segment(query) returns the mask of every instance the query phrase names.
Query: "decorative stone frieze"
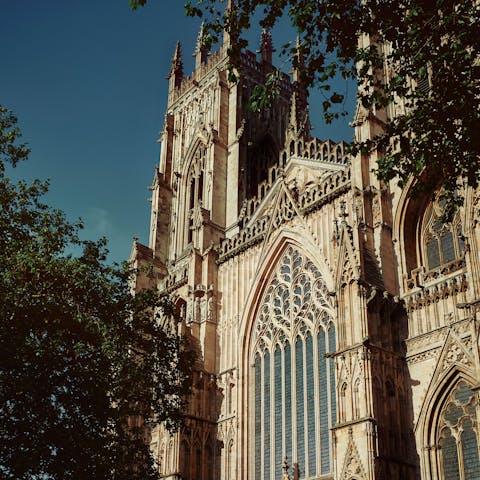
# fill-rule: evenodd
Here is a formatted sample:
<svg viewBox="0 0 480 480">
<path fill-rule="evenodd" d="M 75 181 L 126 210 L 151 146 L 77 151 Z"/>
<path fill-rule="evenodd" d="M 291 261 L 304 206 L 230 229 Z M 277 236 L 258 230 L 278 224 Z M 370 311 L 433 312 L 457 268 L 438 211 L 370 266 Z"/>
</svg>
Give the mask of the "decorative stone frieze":
<svg viewBox="0 0 480 480">
<path fill-rule="evenodd" d="M 334 173 L 328 177 L 319 185 L 313 186 L 300 195 L 298 199 L 298 209 L 304 215 L 312 212 L 346 192 L 350 185 L 350 172 L 348 168 L 347 170 Z M 248 224 L 248 218 L 246 215 L 244 221 L 246 225 L 235 237 L 226 239 L 221 242 L 218 251 L 219 255 L 218 262 L 220 264 L 224 262 L 252 246 L 264 240 L 268 227 L 271 222 L 270 215 L 266 215 L 256 220 L 253 224 Z M 285 195 L 280 210 L 281 214 L 277 218 L 274 228 L 278 228 L 286 222 L 292 219 L 295 215 L 295 211 L 290 202 L 290 198 Z"/>
<path fill-rule="evenodd" d="M 413 311 L 428 305 L 438 299 L 441 299 L 458 294 L 458 293 L 465 292 L 468 287 L 467 275 L 462 270 L 448 277 L 428 286 L 418 288 L 404 296 L 405 305 L 408 312 Z"/>
</svg>

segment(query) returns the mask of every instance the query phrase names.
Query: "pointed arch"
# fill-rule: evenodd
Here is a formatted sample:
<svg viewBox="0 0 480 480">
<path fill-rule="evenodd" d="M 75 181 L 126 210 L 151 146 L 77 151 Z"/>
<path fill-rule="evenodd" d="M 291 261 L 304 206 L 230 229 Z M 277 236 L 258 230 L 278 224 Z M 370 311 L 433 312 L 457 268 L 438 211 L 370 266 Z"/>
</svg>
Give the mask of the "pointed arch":
<svg viewBox="0 0 480 480">
<path fill-rule="evenodd" d="M 180 249 L 184 248 L 193 241 L 194 213 L 200 207 L 205 206 L 206 202 L 204 197 L 205 187 L 205 177 L 204 173 L 207 168 L 208 154 L 208 146 L 206 141 L 202 136 L 198 135 L 191 143 L 186 153 L 180 174 L 180 186 L 177 198 L 177 211 L 179 216 L 177 220 L 178 230 L 177 228 L 178 242 Z"/>
<path fill-rule="evenodd" d="M 195 154 L 200 147 L 207 148 L 208 146 L 208 138 L 207 138 L 199 132 L 197 132 L 186 151 L 184 158 L 185 159 L 183 163 L 180 173 L 183 179 L 185 177 L 190 169 L 195 157 Z"/>
<path fill-rule="evenodd" d="M 427 396 L 423 404 L 418 424 L 417 436 L 424 456 L 421 460 L 423 472 L 433 472 L 436 478 L 444 480 L 457 478 L 459 480 L 475 480 L 480 474 L 479 446 L 480 442 L 477 418 L 479 407 L 477 388 L 478 383 L 471 371 L 463 365 L 453 364 L 438 380 L 435 387 Z"/>
<path fill-rule="evenodd" d="M 431 190 L 420 195 L 411 195 L 412 191 L 419 180 L 411 179 L 406 188 L 402 190 L 394 220 L 394 238 L 398 239 L 398 251 L 403 273 L 409 281 L 412 286 L 419 281 L 415 278 L 418 273 L 417 269 L 421 269 L 427 272 L 438 269 L 448 264 L 456 264 L 448 268 L 455 269 L 460 268 L 464 253 L 463 236 L 463 225 L 465 225 L 465 214 L 459 211 L 455 215 L 451 223 L 445 224 L 440 221 L 443 211 L 439 197 L 441 190 L 440 185 L 434 186 Z"/>
<path fill-rule="evenodd" d="M 256 317 L 264 292 L 267 287 L 269 280 L 281 257 L 286 248 L 291 245 L 300 251 L 311 260 L 320 273 L 329 292 L 334 290 L 334 283 L 333 278 L 329 270 L 326 266 L 318 246 L 300 233 L 282 228 L 277 237 L 262 255 L 257 268 L 255 276 L 256 280 L 252 285 L 248 294 L 245 306 L 240 320 L 239 335 L 241 342 L 239 342 L 240 354 L 245 350 L 247 341 L 251 335 L 252 319 Z M 329 312 L 334 319 L 334 308 L 333 304 Z"/>
<path fill-rule="evenodd" d="M 418 180 L 412 178 L 401 192 L 396 213 L 394 220 L 394 238 L 398 239 L 401 263 L 403 272 L 409 276 L 412 270 L 416 268 L 419 262 L 420 256 L 417 242 L 419 225 L 428 202 L 428 195 L 411 195 L 411 192 Z"/>
<path fill-rule="evenodd" d="M 281 475 L 281 460 L 285 455 L 297 463 L 308 479 L 331 472 L 331 438 L 330 429 L 336 420 L 335 376 L 332 359 L 325 356 L 336 349 L 334 304 L 319 267 L 305 252 L 304 248 L 285 240 L 276 245 L 267 263 L 260 265 L 257 284 L 252 287 L 252 298 L 245 317 L 241 334 L 242 355 L 245 372 L 241 377 L 244 381 L 245 402 L 250 406 L 246 410 L 247 442 L 250 441 L 249 462 L 252 477 L 256 480 L 264 480 Z"/>
</svg>

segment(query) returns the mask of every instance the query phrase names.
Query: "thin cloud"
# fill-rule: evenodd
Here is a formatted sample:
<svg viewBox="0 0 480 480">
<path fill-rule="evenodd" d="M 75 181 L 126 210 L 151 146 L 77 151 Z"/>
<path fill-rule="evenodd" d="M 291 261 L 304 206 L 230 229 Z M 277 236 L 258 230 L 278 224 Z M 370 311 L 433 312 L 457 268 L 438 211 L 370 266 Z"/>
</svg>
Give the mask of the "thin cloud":
<svg viewBox="0 0 480 480">
<path fill-rule="evenodd" d="M 88 208 L 88 210 L 84 218 L 83 217 L 85 227 L 84 231 L 87 237 L 109 236 L 112 231 L 113 225 L 108 211 L 104 209 L 95 207 Z"/>
</svg>

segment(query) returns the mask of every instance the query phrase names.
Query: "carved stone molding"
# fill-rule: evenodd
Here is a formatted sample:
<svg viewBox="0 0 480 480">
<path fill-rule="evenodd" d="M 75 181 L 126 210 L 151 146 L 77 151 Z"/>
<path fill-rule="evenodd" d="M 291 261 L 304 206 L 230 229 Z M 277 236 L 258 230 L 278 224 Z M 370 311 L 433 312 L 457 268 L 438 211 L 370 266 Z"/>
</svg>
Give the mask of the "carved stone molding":
<svg viewBox="0 0 480 480">
<path fill-rule="evenodd" d="M 458 273 L 436 283 L 416 290 L 404 296 L 405 305 L 408 312 L 423 308 L 438 300 L 465 292 L 468 287 L 467 275 L 462 271 L 458 272 Z"/>
</svg>

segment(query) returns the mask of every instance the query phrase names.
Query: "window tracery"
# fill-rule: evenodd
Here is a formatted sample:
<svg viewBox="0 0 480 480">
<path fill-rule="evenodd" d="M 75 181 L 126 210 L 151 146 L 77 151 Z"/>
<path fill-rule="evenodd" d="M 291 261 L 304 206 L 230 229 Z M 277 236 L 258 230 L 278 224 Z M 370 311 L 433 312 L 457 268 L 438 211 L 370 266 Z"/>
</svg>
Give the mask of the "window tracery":
<svg viewBox="0 0 480 480">
<path fill-rule="evenodd" d="M 193 157 L 192 163 L 189 170 L 187 181 L 186 195 L 185 197 L 186 205 L 185 238 L 186 239 L 185 246 L 193 242 L 195 214 L 198 209 L 204 207 L 205 202 L 204 195 L 204 182 L 205 184 L 204 172 L 206 165 L 207 148 L 202 143 L 196 150 Z"/>
<path fill-rule="evenodd" d="M 440 478 L 446 480 L 472 480 L 480 478 L 480 464 L 478 442 L 478 427 L 476 410 L 478 406 L 476 395 L 464 381 L 460 381 L 447 399 L 440 415 L 437 441 L 439 449 Z"/>
<path fill-rule="evenodd" d="M 425 260 L 424 262 L 427 270 L 434 270 L 444 265 L 449 264 L 463 257 L 464 249 L 464 245 L 461 222 L 459 213 L 458 211 L 451 223 L 443 223 L 441 219 L 443 212 L 444 201 L 437 196 L 431 203 L 426 212 L 424 219 L 422 231 L 423 235 L 422 249 Z"/>
<path fill-rule="evenodd" d="M 299 468 L 301 479 L 311 478 L 331 472 L 331 448 L 330 429 L 336 420 L 335 379 L 333 360 L 326 357 L 326 353 L 335 351 L 335 327 L 332 321 L 333 308 L 327 288 L 317 267 L 297 250 L 291 246 L 286 249 L 271 278 L 264 295 L 254 327 L 251 352 L 253 364 L 254 388 L 252 400 L 254 414 L 252 418 L 253 467 L 254 480 L 272 480 L 281 479 L 282 460 L 286 457 Z"/>
</svg>

